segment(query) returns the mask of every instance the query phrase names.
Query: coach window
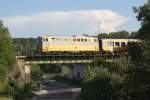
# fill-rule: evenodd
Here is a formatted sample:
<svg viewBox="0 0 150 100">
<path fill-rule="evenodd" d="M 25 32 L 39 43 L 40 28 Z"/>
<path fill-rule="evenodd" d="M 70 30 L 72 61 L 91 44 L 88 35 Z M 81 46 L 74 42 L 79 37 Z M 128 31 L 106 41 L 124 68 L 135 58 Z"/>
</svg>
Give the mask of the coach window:
<svg viewBox="0 0 150 100">
<path fill-rule="evenodd" d="M 121 42 L 121 46 L 126 46 L 125 42 Z"/>
<path fill-rule="evenodd" d="M 115 42 L 115 46 L 120 46 L 120 43 L 119 42 Z"/>
<path fill-rule="evenodd" d="M 55 38 L 51 38 L 53 42 L 54 40 L 55 42 Z"/>
<path fill-rule="evenodd" d="M 85 42 L 87 42 L 87 39 L 84 39 Z"/>
<path fill-rule="evenodd" d="M 81 39 L 82 43 L 84 40 L 85 39 Z"/>
<path fill-rule="evenodd" d="M 44 39 L 47 41 L 48 41 L 48 38 Z"/>
<path fill-rule="evenodd" d="M 77 41 L 80 41 L 80 39 L 77 39 Z"/>
</svg>

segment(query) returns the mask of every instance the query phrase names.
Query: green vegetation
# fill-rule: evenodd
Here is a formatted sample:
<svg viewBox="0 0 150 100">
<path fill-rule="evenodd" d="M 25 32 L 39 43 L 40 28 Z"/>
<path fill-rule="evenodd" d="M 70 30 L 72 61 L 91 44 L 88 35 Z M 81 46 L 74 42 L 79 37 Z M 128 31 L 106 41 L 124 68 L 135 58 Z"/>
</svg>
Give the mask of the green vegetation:
<svg viewBox="0 0 150 100">
<path fill-rule="evenodd" d="M 150 0 L 148 0 L 148 2 L 144 5 L 138 8 L 135 8 L 135 12 L 139 14 L 138 15 L 137 17 L 140 22 L 141 20 L 141 27 L 139 31 L 138 37 L 142 39 L 142 43 L 139 45 L 137 50 L 136 53 L 138 53 L 138 57 L 136 58 L 135 59 L 135 54 L 131 53 L 132 54 L 131 56 L 133 60 L 134 66 L 129 70 L 129 74 L 127 87 L 129 96 L 132 100 L 148 100 L 150 97 L 150 92 L 149 94 L 150 88 L 150 77 L 149 79 L 150 73 L 150 13 Z"/>
<path fill-rule="evenodd" d="M 106 33 L 102 33 L 98 34 L 98 37 L 101 38 L 138 38 L 136 36 L 137 32 L 132 32 L 130 33 L 126 31 L 120 31 L 116 32 L 112 32 L 108 34 Z"/>
<path fill-rule="evenodd" d="M 12 39 L 7 28 L 3 25 L 2 21 L 0 21 L 0 100 L 9 100 L 8 96 L 9 98 L 10 96 L 10 100 L 24 100 L 28 97 L 31 97 L 32 95 L 30 87 L 32 85 L 28 84 L 24 84 L 26 85 L 20 84 L 21 82 L 19 81 L 22 81 L 20 73 L 16 64 L 15 51 L 15 47 Z"/>
<path fill-rule="evenodd" d="M 36 65 L 32 65 L 31 68 L 31 82 L 32 88 L 30 89 L 35 90 L 41 90 L 41 83 L 43 75 L 43 73 L 40 68 L 40 66 Z"/>
<path fill-rule="evenodd" d="M 14 38 L 13 40 L 15 44 L 15 48 L 16 52 L 17 55 L 21 55 L 22 53 L 27 52 L 36 51 L 37 49 L 38 39 L 36 38 Z"/>
<path fill-rule="evenodd" d="M 82 94 L 81 96 L 83 100 L 149 100 L 150 96 L 150 77 L 149 79 L 150 73 L 150 13 L 150 0 L 148 0 L 147 4 L 138 8 L 134 8 L 136 13 L 138 13 L 137 19 L 142 22 L 141 27 L 137 33 L 134 33 L 131 35 L 139 38 L 143 41 L 140 43 L 131 43 L 129 46 L 129 54 L 130 55 L 121 57 L 117 62 L 108 63 L 99 60 L 99 61 L 92 65 L 87 67 L 86 76 L 86 78 L 83 84 L 82 89 Z M 103 37 L 110 38 L 106 36 L 108 36 L 112 35 L 112 33 L 109 35 L 104 35 L 106 34 L 99 35 L 99 37 Z M 115 38 L 117 37 L 115 36 L 111 36 Z"/>
<path fill-rule="evenodd" d="M 15 64 L 15 55 L 13 42 L 10 36 L 8 29 L 3 25 L 2 21 L 0 21 L 0 81 L 3 83 L 7 82 L 7 81 L 9 77 L 8 73 L 9 75 L 9 73 L 13 68 Z"/>
<path fill-rule="evenodd" d="M 114 62 L 110 62 L 98 61 L 102 63 L 98 65 L 97 64 L 93 66 L 93 65 L 87 67 L 85 75 L 86 75 L 84 82 L 83 80 L 82 93 L 82 98 L 86 100 L 122 100 L 124 98 L 125 92 L 123 87 L 126 82 L 126 80 L 125 80 L 127 75 L 126 73 L 128 69 L 130 62 L 130 58 L 127 58 L 123 56 L 121 58 Z"/>
<path fill-rule="evenodd" d="M 10 36 L 8 29 L 3 25 L 2 21 L 0 21 L 0 92 L 4 92 L 5 90 L 6 84 L 10 81 L 8 80 L 12 79 L 12 70 L 14 70 L 15 62 L 15 54 L 13 42 Z"/>
</svg>

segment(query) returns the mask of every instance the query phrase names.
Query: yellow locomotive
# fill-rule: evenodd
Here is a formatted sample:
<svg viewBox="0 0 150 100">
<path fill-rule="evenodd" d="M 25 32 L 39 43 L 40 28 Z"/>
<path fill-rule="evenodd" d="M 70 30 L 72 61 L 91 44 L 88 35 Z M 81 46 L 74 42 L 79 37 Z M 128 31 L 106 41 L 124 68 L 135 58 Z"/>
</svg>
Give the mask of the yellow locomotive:
<svg viewBox="0 0 150 100">
<path fill-rule="evenodd" d="M 40 48 L 41 52 L 98 52 L 99 50 L 99 45 L 98 38 L 94 37 L 87 37 L 83 36 L 73 37 L 65 37 L 49 36 L 51 37 L 47 36 L 44 36 L 40 37 Z"/>
<path fill-rule="evenodd" d="M 104 53 L 112 53 L 118 51 L 126 51 L 128 43 L 131 42 L 137 42 L 140 40 L 136 39 L 99 39 L 96 37 L 83 36 L 69 37 L 52 36 L 42 36 L 39 38 L 40 42 L 39 49 L 40 47 L 40 52 L 46 52 L 44 53 L 50 52 L 65 53 L 63 52 L 72 53 Z"/>
</svg>

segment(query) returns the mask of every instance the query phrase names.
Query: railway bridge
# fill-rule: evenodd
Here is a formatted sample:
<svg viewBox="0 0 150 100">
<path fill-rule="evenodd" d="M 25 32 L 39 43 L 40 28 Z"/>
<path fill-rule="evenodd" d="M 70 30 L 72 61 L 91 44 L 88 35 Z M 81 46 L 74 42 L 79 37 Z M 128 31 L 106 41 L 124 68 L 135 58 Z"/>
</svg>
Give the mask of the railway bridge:
<svg viewBox="0 0 150 100">
<path fill-rule="evenodd" d="M 30 78 L 30 66 L 33 64 L 64 64 L 68 65 L 68 66 L 70 69 L 70 75 L 68 75 L 68 78 L 72 78 L 76 76 L 82 78 L 83 78 L 84 68 L 85 70 L 85 65 L 91 63 L 99 58 L 102 58 L 109 62 L 113 61 L 119 58 L 121 56 L 116 54 L 115 55 L 113 54 L 87 54 L 89 55 L 85 54 L 59 54 L 43 53 L 37 53 L 29 52 L 31 53 L 26 53 L 22 56 L 16 56 L 17 62 L 18 65 L 21 70 L 22 76 L 22 77 L 26 78 Z"/>
</svg>

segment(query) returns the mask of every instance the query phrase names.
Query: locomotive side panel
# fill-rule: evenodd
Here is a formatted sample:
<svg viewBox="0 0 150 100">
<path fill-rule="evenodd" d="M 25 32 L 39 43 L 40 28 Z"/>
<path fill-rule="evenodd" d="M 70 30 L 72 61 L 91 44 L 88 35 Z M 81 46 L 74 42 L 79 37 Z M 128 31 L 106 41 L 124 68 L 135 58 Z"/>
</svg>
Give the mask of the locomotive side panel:
<svg viewBox="0 0 150 100">
<path fill-rule="evenodd" d="M 91 52 L 98 52 L 99 50 L 98 39 L 96 38 L 90 37 L 86 38 L 88 37 L 42 37 L 43 40 L 42 45 L 42 52 L 55 52 L 53 51 L 60 52 L 81 52 L 79 51 L 84 52 L 88 51 Z"/>
</svg>

